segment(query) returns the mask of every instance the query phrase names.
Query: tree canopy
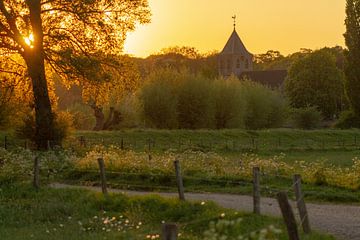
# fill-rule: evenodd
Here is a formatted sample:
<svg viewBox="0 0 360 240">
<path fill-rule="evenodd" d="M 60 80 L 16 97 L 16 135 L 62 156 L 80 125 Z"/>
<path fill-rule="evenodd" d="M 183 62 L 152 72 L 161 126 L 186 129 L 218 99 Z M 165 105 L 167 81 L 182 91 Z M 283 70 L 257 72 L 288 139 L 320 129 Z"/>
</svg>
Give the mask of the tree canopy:
<svg viewBox="0 0 360 240">
<path fill-rule="evenodd" d="M 12 55 L 16 54 L 22 57 L 24 64 L 19 64 L 27 71 L 25 77 L 30 77 L 34 99 L 36 122 L 36 141 L 39 148 L 46 148 L 48 140 L 53 140 L 53 115 L 48 90 L 48 81 L 45 72 L 45 67 L 58 74 L 61 78 L 75 83 L 105 81 L 110 79 L 109 69 L 116 69 L 121 72 L 122 66 L 121 61 L 113 61 L 113 56 L 121 54 L 127 32 L 133 30 L 137 23 L 143 24 L 149 22 L 150 14 L 147 0 L 0 0 L 0 53 L 3 62 L 11 62 Z M 15 71 L 5 65 L 0 71 L 9 74 L 19 74 Z"/>
<path fill-rule="evenodd" d="M 317 107 L 326 118 L 331 118 L 341 110 L 341 106 L 343 94 L 343 73 L 336 65 L 336 58 L 326 49 L 319 50 L 312 53 L 306 57 L 295 62 L 291 67 L 285 83 L 285 87 L 287 95 L 289 98 L 292 105 L 297 108 L 312 106 Z"/>
<path fill-rule="evenodd" d="M 345 21 L 346 27 L 345 40 L 348 50 L 346 53 L 347 64 L 345 69 L 346 75 L 346 87 L 347 95 L 350 101 L 352 107 L 356 115 L 360 116 L 360 58 L 360 0 L 347 0 L 346 8 L 346 12 L 347 16 Z"/>
</svg>

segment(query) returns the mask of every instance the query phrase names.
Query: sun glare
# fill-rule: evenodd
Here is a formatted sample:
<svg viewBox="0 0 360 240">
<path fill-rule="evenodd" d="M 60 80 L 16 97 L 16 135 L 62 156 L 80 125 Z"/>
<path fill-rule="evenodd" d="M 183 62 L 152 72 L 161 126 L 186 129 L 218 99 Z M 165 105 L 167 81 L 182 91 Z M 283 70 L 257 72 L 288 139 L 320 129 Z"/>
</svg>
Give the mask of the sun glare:
<svg viewBox="0 0 360 240">
<path fill-rule="evenodd" d="M 34 35 L 31 33 L 28 37 L 24 37 L 24 40 L 26 44 L 32 48 L 33 48 L 33 45 L 32 45 L 34 41 Z"/>
</svg>

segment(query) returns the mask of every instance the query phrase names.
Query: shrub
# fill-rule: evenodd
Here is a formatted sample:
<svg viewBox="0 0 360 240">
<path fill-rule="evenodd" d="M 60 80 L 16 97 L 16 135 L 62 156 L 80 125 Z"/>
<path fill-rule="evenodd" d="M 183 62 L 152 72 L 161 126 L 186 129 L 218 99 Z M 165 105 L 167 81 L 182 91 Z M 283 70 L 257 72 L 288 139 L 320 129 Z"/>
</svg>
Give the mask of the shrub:
<svg viewBox="0 0 360 240">
<path fill-rule="evenodd" d="M 122 118 L 122 120 L 119 124 L 119 125 L 114 127 L 115 129 L 120 128 L 132 128 L 141 126 L 141 116 L 140 111 L 141 113 L 141 108 L 138 96 L 134 94 L 129 94 L 131 95 L 124 96 L 121 100 L 119 104 L 118 103 L 117 108 L 121 114 Z"/>
<path fill-rule="evenodd" d="M 322 117 L 320 111 L 315 107 L 307 107 L 305 108 L 298 108 L 293 110 L 292 117 L 295 127 L 303 129 L 313 129 L 319 127 L 320 123 L 321 123 Z"/>
<path fill-rule="evenodd" d="M 212 94 L 213 102 L 213 107 L 215 126 L 217 129 L 228 128 L 238 128 L 244 126 L 245 106 L 245 101 L 244 97 L 241 93 L 241 85 L 240 81 L 236 78 L 232 78 L 226 79 L 221 78 L 214 81 L 213 86 Z"/>
<path fill-rule="evenodd" d="M 263 85 L 248 80 L 242 81 L 235 77 L 231 77 L 227 79 L 220 78 L 212 81 L 199 75 L 195 75 L 185 71 L 179 72 L 168 70 L 162 70 L 151 74 L 142 88 L 139 94 L 145 120 L 153 127 L 158 128 L 179 128 L 188 129 L 211 128 L 223 129 L 224 128 L 240 128 L 245 127 L 251 129 L 269 128 L 282 126 L 287 117 L 288 109 L 288 104 L 286 100 L 279 91 L 270 89 Z"/>
<path fill-rule="evenodd" d="M 87 105 L 80 103 L 75 103 L 66 110 L 72 114 L 73 118 L 73 124 L 75 129 L 80 130 L 90 130 L 94 128 L 96 120 L 94 116 L 93 110 Z"/>
<path fill-rule="evenodd" d="M 73 116 L 68 112 L 62 112 L 58 111 L 60 112 L 54 113 L 54 136 L 52 140 L 52 145 L 61 145 L 63 140 L 69 135 L 73 127 Z M 36 138 L 35 117 L 33 112 L 26 114 L 23 120 L 23 124 L 19 126 L 16 130 L 16 134 L 21 138 L 25 139 L 29 139 L 30 141 L 35 142 Z"/>
<path fill-rule="evenodd" d="M 140 97 L 143 108 L 143 112 L 145 120 L 150 123 L 153 127 L 165 129 L 166 128 L 172 129 L 177 127 L 177 113 L 176 109 L 177 105 L 177 97 L 174 89 L 172 85 L 167 82 L 156 78 L 161 78 L 161 76 L 155 75 L 151 76 L 155 79 L 144 86 L 141 91 Z"/>
<path fill-rule="evenodd" d="M 335 125 L 336 128 L 344 129 L 355 128 L 360 128 L 360 116 L 356 115 L 353 110 L 349 110 L 341 113 L 339 119 Z"/>
<path fill-rule="evenodd" d="M 178 112 L 178 117 L 179 127 L 185 129 L 191 129 L 208 128 L 212 126 L 213 122 L 212 105 L 212 101 L 210 93 L 211 89 L 210 81 L 199 76 L 189 75 L 189 77 L 180 85 L 179 89 L 177 110 Z"/>
<path fill-rule="evenodd" d="M 285 121 L 287 117 L 287 112 L 288 106 L 287 102 L 283 96 L 277 91 L 255 82 L 250 81 L 245 79 L 242 83 L 242 93 L 245 97 L 246 104 L 245 123 L 245 127 L 249 129 L 256 129 L 267 128 L 280 127 Z"/>
</svg>

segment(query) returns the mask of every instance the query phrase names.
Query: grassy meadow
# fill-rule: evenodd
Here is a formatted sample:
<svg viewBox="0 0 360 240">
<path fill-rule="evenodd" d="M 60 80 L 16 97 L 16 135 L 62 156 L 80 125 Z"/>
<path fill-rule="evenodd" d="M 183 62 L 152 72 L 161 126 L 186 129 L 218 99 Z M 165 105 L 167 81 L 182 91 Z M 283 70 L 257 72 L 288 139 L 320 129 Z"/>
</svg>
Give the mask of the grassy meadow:
<svg viewBox="0 0 360 240">
<path fill-rule="evenodd" d="M 260 229 L 266 229 L 268 239 L 287 239 L 284 225 L 280 219 L 235 212 L 235 211 L 221 208 L 210 202 L 181 202 L 175 199 L 166 200 L 156 196 L 138 197 L 129 197 L 119 194 L 111 194 L 109 198 L 104 198 L 102 194 L 81 190 L 73 190 L 44 188 L 38 191 L 25 184 L 16 184 L 9 186 L 0 185 L 0 235 L 2 240 L 16 240 L 31 239 L 44 240 L 51 239 L 55 240 L 66 239 L 70 240 L 113 239 L 160 239 L 161 227 L 162 222 L 175 222 L 179 224 L 180 239 L 206 239 L 207 231 L 213 230 L 221 235 L 226 232 L 228 237 L 248 236 L 252 233 L 258 237 Z M 305 236 L 301 239 L 327 240 L 334 239 L 330 236 L 314 233 L 310 236 Z M 209 226 L 212 221 L 215 225 L 224 227 L 213 227 Z M 279 229 L 282 233 L 276 233 Z"/>
<path fill-rule="evenodd" d="M 146 130 L 139 129 L 133 130 L 98 132 L 75 132 L 64 144 L 67 153 L 64 161 L 70 164 L 55 176 L 55 180 L 75 184 L 95 185 L 99 184 L 98 169 L 96 159 L 100 156 L 104 157 L 106 165 L 108 182 L 112 187 L 143 190 L 177 191 L 174 176 L 173 160 L 180 158 L 186 191 L 251 194 L 252 189 L 251 180 L 251 173 L 253 165 L 261 167 L 263 174 L 261 178 L 263 196 L 274 196 L 278 190 L 289 188 L 292 184 L 292 175 L 298 173 L 302 175 L 304 182 L 303 186 L 306 199 L 313 201 L 338 202 L 347 202 L 356 203 L 360 202 L 359 183 L 359 161 L 352 161 L 360 154 L 358 143 L 360 136 L 360 130 L 318 130 L 310 131 L 282 129 L 254 131 L 234 130 L 195 130 Z M 7 132 L 9 148 L 16 143 L 21 146 L 24 142 L 15 138 Z M 51 180 L 48 175 L 58 170 L 53 166 L 43 171 L 46 178 Z M 82 135 L 85 140 L 85 145 L 81 145 L 79 140 Z M 65 160 L 74 158 L 75 155 L 77 160 Z"/>
<path fill-rule="evenodd" d="M 124 148 L 139 151 L 148 151 L 150 141 L 150 148 L 152 152 L 163 152 L 169 149 L 175 149 L 179 151 L 190 150 L 188 149 L 209 152 L 213 152 L 236 159 L 243 153 L 254 153 L 261 157 L 270 157 L 284 153 L 286 156 L 283 161 L 291 163 L 297 160 L 300 161 L 312 162 L 318 160 L 341 167 L 347 167 L 352 165 L 352 159 L 360 155 L 360 130 L 314 130 L 310 131 L 287 129 L 276 129 L 274 130 L 246 131 L 242 130 L 167 130 L 132 130 L 104 132 L 99 132 L 79 131 L 75 132 L 73 139 L 69 141 L 69 145 L 77 141 L 80 136 L 84 136 L 89 144 L 121 145 L 121 139 L 124 143 Z"/>
</svg>

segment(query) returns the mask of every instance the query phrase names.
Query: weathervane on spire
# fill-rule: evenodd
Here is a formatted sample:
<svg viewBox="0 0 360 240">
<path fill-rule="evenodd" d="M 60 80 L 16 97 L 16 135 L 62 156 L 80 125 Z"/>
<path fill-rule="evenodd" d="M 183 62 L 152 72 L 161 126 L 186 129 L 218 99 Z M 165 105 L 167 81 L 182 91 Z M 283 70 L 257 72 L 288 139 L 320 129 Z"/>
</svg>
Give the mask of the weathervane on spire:
<svg viewBox="0 0 360 240">
<path fill-rule="evenodd" d="M 232 18 L 234 22 L 233 25 L 235 30 L 236 24 L 236 15 L 235 15 L 233 16 L 232 17 Z"/>
</svg>

